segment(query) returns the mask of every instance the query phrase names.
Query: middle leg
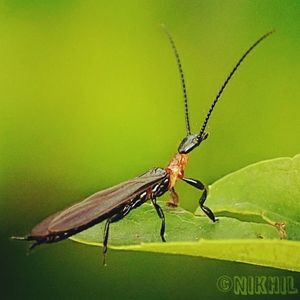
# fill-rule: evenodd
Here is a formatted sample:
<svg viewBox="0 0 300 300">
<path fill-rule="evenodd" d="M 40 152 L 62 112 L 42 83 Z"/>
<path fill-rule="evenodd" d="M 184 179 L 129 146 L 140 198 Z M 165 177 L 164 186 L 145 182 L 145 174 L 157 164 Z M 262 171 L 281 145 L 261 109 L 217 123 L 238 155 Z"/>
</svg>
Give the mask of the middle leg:
<svg viewBox="0 0 300 300">
<path fill-rule="evenodd" d="M 159 205 L 159 203 L 158 205 L 155 198 L 150 200 L 152 201 L 152 203 L 155 208 L 157 213 L 160 218 L 162 223 L 161 224 L 160 235 L 163 242 L 166 242 L 165 237 L 164 239 L 165 229 L 165 218 L 164 213 L 162 209 Z"/>
</svg>

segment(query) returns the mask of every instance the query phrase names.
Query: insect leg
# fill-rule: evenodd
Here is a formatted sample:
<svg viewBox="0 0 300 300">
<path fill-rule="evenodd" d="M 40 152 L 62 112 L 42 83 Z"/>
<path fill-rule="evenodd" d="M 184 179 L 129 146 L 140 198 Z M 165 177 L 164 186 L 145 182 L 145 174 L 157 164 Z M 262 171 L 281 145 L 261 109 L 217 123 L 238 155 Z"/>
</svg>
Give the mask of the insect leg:
<svg viewBox="0 0 300 300">
<path fill-rule="evenodd" d="M 34 243 L 30 246 L 28 250 L 28 255 L 31 250 L 32 250 L 37 246 L 47 241 L 45 240 L 47 239 L 37 239 L 30 236 L 21 237 L 17 236 L 13 236 L 10 238 L 14 240 L 29 241 L 34 241 Z"/>
<path fill-rule="evenodd" d="M 202 210 L 213 222 L 217 221 L 214 214 L 211 210 L 211 209 L 204 205 L 205 199 L 206 201 L 208 191 L 207 190 L 206 186 L 201 182 L 199 180 L 188 178 L 182 178 L 182 180 L 198 189 L 203 191 L 199 201 L 199 205 Z"/>
<path fill-rule="evenodd" d="M 103 246 L 103 265 L 105 265 L 105 259 L 107 251 L 107 247 L 109 234 L 109 229 L 111 221 L 110 217 L 106 222 L 105 225 L 104 231 Z"/>
<path fill-rule="evenodd" d="M 174 187 L 170 189 L 171 198 L 167 203 L 168 206 L 171 207 L 177 207 L 179 202 L 179 198 L 178 195 L 175 190 Z"/>
<path fill-rule="evenodd" d="M 29 247 L 29 249 L 28 253 L 34 249 L 36 247 L 44 242 L 45 241 L 41 241 L 37 240 Z"/>
<path fill-rule="evenodd" d="M 107 245 L 108 245 L 109 232 L 110 224 L 118 221 L 128 214 L 131 208 L 129 205 L 126 205 L 121 212 L 117 213 L 111 217 L 107 219 L 104 230 L 103 247 L 103 265 L 106 265 L 106 254 L 108 249 Z"/>
<path fill-rule="evenodd" d="M 164 237 L 165 231 L 165 218 L 164 213 L 162 209 L 157 203 L 155 198 L 150 200 L 152 201 L 152 203 L 154 206 L 158 215 L 160 218 L 162 222 L 161 224 L 160 235 L 163 242 L 167 242 L 166 241 Z"/>
</svg>

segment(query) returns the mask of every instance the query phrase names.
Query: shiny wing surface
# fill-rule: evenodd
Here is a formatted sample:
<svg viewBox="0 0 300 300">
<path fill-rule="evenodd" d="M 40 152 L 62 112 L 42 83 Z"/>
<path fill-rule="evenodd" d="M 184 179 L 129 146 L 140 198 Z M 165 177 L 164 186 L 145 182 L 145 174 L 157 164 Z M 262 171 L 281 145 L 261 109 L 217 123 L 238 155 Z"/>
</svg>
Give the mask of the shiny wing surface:
<svg viewBox="0 0 300 300">
<path fill-rule="evenodd" d="M 154 184 L 165 178 L 168 174 L 161 168 L 159 173 L 154 171 L 158 169 L 153 169 L 143 175 L 119 184 L 113 187 L 97 192 L 86 199 L 70 207 L 47 218 L 35 227 L 33 229 L 31 233 L 32 236 L 38 236 L 63 232 L 78 228 L 86 224 L 88 224 L 101 217 L 112 212 L 114 210 L 123 205 L 128 201 L 134 198 L 138 194 L 146 190 Z"/>
</svg>

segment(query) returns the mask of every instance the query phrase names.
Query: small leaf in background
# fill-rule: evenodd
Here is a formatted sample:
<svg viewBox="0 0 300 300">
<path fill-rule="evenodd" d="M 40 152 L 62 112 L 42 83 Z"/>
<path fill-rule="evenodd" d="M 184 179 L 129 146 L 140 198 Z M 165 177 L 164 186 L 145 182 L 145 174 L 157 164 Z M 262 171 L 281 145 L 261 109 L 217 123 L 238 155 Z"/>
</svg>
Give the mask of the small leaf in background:
<svg viewBox="0 0 300 300">
<path fill-rule="evenodd" d="M 161 223 L 152 205 L 146 203 L 138 209 L 133 211 L 124 219 L 111 225 L 109 245 L 113 249 L 155 252 L 196 256 L 235 261 L 286 269 L 300 271 L 300 241 L 300 208 L 300 154 L 293 158 L 280 158 L 256 163 L 226 176 L 210 186 L 209 195 L 206 203 L 219 217 L 219 221 L 213 224 L 198 208 L 195 215 L 181 208 L 175 209 L 164 207 L 166 219 L 166 235 L 167 243 L 162 243 L 159 234 Z M 71 239 L 84 244 L 101 246 L 105 221 L 72 237 Z"/>
</svg>

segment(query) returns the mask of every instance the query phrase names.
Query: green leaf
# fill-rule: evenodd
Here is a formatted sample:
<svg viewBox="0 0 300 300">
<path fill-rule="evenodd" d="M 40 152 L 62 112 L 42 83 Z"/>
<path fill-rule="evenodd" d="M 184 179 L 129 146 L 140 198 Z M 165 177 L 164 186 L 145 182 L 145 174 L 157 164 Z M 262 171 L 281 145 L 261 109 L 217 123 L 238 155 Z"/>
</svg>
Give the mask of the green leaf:
<svg viewBox="0 0 300 300">
<path fill-rule="evenodd" d="M 111 225 L 110 229 L 109 244 L 110 248 L 121 250 L 142 251 L 205 257 L 226 260 L 242 262 L 296 271 L 300 271 L 300 243 L 300 175 L 300 154 L 294 158 L 280 158 L 257 163 L 230 174 L 219 180 L 209 187 L 209 194 L 206 203 L 215 213 L 219 217 L 219 221 L 214 224 L 198 209 L 195 215 L 181 208 L 174 209 L 166 207 L 162 204 L 166 218 L 166 235 L 167 243 L 161 243 L 159 233 L 161 223 L 152 205 L 146 203 L 132 212 L 124 219 Z M 71 239 L 84 244 L 100 246 L 103 238 L 104 222 L 72 237 Z"/>
<path fill-rule="evenodd" d="M 206 203 L 214 212 L 218 216 L 225 216 L 238 219 L 245 222 L 253 222 L 273 225 L 277 228 L 281 236 L 291 240 L 300 240 L 300 154 L 292 158 L 280 158 L 259 162 L 232 173 L 215 182 L 209 189 L 209 194 Z M 196 215 L 203 215 L 202 211 L 197 208 Z"/>
</svg>

